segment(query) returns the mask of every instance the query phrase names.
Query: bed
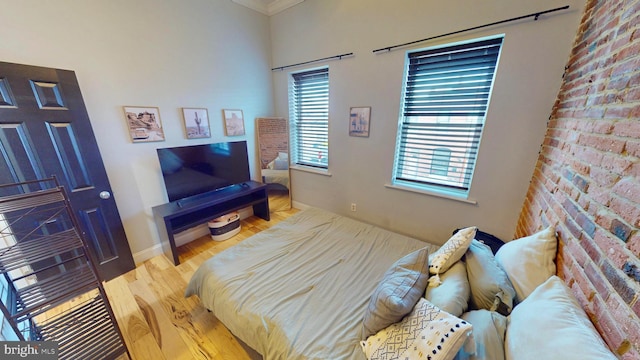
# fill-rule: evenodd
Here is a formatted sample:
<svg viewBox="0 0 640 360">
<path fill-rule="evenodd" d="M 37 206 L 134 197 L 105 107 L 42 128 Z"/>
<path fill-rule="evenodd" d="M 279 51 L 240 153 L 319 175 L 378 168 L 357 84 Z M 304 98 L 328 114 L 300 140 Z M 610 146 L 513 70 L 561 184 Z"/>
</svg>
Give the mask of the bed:
<svg viewBox="0 0 640 360">
<path fill-rule="evenodd" d="M 464 228 L 454 234 L 440 247 L 391 232 L 319 209 L 311 208 L 300 212 L 205 261 L 194 274 L 187 287 L 185 296 L 197 295 L 203 304 L 239 339 L 262 355 L 264 359 L 348 359 L 527 360 L 544 359 L 565 360 L 617 360 L 616 356 L 609 350 L 568 286 L 556 274 L 555 258 L 558 244 L 553 226 L 503 245 L 494 253 L 491 247 L 475 239 L 477 231 L 475 227 Z"/>
<path fill-rule="evenodd" d="M 186 296 L 198 295 L 202 303 L 236 336 L 267 359 L 365 359 L 360 343 L 362 331 L 362 318 L 372 293 L 388 268 L 399 258 L 420 248 L 435 250 L 436 246 L 315 208 L 299 212 L 269 229 L 263 231 L 207 260 L 194 274 L 186 290 Z"/>
</svg>

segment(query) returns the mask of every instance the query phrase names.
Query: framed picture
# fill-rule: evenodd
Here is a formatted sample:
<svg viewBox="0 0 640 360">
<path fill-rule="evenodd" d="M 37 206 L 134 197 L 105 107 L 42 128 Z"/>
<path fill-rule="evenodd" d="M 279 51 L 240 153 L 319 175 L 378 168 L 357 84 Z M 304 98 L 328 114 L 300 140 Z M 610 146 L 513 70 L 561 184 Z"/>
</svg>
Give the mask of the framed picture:
<svg viewBox="0 0 640 360">
<path fill-rule="evenodd" d="M 351 107 L 350 111 L 349 124 L 349 135 L 359 137 L 369 137 L 371 107 Z"/>
<path fill-rule="evenodd" d="M 141 142 L 165 141 L 165 137 L 162 126 L 158 107 L 149 107 L 123 106 L 124 112 L 132 142 L 136 143 Z"/>
<path fill-rule="evenodd" d="M 245 134 L 243 114 L 242 110 L 228 109 L 223 109 L 223 116 L 225 124 L 226 136 L 240 136 Z"/>
<path fill-rule="evenodd" d="M 183 115 L 186 135 L 187 139 L 207 138 L 211 137 L 210 127 L 209 122 L 207 108 L 182 108 Z"/>
</svg>

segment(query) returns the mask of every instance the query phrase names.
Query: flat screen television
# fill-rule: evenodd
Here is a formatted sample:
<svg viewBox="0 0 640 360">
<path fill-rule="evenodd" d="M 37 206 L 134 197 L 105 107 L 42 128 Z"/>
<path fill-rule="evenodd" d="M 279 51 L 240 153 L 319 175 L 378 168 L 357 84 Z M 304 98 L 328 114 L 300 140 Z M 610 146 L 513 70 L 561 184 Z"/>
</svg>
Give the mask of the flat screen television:
<svg viewBox="0 0 640 360">
<path fill-rule="evenodd" d="M 170 202 L 196 195 L 215 191 L 237 185 L 250 180 L 250 173 L 246 141 L 239 141 L 166 148 L 158 148 L 157 152 L 167 194 Z"/>
</svg>

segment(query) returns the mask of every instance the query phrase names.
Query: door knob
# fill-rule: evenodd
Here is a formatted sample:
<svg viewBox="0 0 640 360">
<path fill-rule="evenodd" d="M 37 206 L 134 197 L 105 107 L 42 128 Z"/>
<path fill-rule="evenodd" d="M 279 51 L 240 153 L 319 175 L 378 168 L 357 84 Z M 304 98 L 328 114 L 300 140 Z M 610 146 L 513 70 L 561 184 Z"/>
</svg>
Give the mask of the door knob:
<svg viewBox="0 0 640 360">
<path fill-rule="evenodd" d="M 99 193 L 99 196 L 100 198 L 105 200 L 110 198 L 111 196 L 110 192 L 108 191 L 103 191 Z"/>
</svg>

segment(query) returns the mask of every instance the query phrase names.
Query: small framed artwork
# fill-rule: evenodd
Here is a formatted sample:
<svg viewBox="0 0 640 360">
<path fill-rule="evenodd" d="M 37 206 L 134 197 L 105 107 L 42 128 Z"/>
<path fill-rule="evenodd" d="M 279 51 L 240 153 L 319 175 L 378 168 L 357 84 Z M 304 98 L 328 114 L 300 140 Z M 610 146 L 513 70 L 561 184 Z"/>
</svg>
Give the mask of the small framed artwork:
<svg viewBox="0 0 640 360">
<path fill-rule="evenodd" d="M 349 124 L 349 135 L 359 137 L 369 137 L 370 123 L 371 107 L 351 107 L 350 111 Z"/>
<path fill-rule="evenodd" d="M 242 110 L 228 109 L 223 109 L 223 115 L 225 124 L 226 136 L 240 136 L 245 134 L 243 114 Z"/>
<path fill-rule="evenodd" d="M 144 142 L 164 141 L 165 137 L 162 126 L 158 107 L 123 106 L 123 108 L 131 139 L 133 143 Z"/>
<path fill-rule="evenodd" d="M 208 112 L 206 108 L 182 108 L 183 115 L 186 135 L 187 139 L 207 138 L 211 137 L 209 121 L 208 116 Z"/>
</svg>

